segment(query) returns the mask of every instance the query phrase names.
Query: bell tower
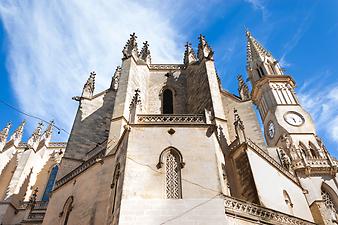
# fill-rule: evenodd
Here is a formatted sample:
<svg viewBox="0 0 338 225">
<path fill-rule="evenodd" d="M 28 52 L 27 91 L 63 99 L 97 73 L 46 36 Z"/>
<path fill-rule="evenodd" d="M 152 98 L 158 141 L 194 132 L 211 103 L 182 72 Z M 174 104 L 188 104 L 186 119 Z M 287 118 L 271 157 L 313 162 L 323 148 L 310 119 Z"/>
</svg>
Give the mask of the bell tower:
<svg viewBox="0 0 338 225">
<path fill-rule="evenodd" d="M 309 114 L 301 106 L 294 91 L 295 86 L 295 82 L 291 76 L 285 75 L 277 60 L 272 55 L 269 51 L 267 51 L 247 30 L 246 34 L 247 38 L 247 72 L 253 87 L 252 94 L 252 99 L 257 106 L 261 116 L 264 126 L 264 132 L 268 146 L 272 147 L 276 146 L 285 147 L 285 142 L 287 137 L 291 141 L 294 148 L 300 150 L 295 152 L 287 152 L 292 159 L 301 158 L 303 154 L 310 157 L 316 157 L 325 156 L 320 147 L 316 137 L 316 131 L 312 120 Z"/>
<path fill-rule="evenodd" d="M 337 161 L 330 155 L 322 141 L 316 134 L 315 126 L 311 117 L 303 108 L 300 104 L 294 90 L 295 86 L 295 82 L 291 76 L 284 74 L 277 60 L 247 31 L 246 33 L 247 41 L 247 70 L 248 76 L 252 84 L 252 100 L 257 106 L 264 125 L 264 133 L 267 144 L 271 150 L 269 153 L 279 159 L 282 166 L 298 177 L 299 180 L 309 204 L 316 223 L 323 224 L 332 224 L 332 221 L 336 221 L 336 217 L 326 221 L 326 215 L 336 215 L 336 209 L 331 208 L 325 203 L 324 205 L 326 186 L 330 190 L 337 190 L 335 179 L 337 171 Z"/>
</svg>

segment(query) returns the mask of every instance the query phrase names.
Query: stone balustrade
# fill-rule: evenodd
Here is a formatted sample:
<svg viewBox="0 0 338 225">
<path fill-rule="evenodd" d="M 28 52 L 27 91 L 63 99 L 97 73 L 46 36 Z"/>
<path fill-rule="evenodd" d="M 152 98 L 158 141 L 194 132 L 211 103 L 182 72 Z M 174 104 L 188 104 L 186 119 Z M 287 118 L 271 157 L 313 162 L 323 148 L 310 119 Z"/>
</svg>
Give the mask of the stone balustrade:
<svg viewBox="0 0 338 225">
<path fill-rule="evenodd" d="M 257 221 L 267 222 L 265 224 L 292 225 L 314 225 L 315 223 L 308 221 L 286 214 L 257 205 L 249 202 L 244 201 L 228 196 L 224 196 L 225 201 L 224 202 L 225 209 L 226 213 L 236 216 Z"/>
<path fill-rule="evenodd" d="M 140 124 L 205 124 L 205 119 L 204 115 L 198 114 L 148 114 L 144 114 L 142 115 L 137 115 L 137 123 Z"/>
</svg>

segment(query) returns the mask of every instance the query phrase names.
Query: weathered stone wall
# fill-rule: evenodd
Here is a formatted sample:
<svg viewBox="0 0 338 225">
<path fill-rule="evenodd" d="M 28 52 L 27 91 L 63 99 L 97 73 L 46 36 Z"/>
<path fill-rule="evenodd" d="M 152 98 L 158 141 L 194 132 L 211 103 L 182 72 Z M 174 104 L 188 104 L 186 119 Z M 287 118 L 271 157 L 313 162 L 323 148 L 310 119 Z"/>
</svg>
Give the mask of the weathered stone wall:
<svg viewBox="0 0 338 225">
<path fill-rule="evenodd" d="M 140 224 L 160 224 L 168 219 L 176 217 L 186 210 L 190 209 L 202 202 L 211 201 L 191 213 L 195 216 L 189 214 L 167 224 L 190 224 L 194 221 L 198 221 L 202 224 L 212 221 L 212 224 L 225 224 L 224 219 L 224 209 L 220 197 L 214 197 L 222 192 L 221 180 L 223 180 L 218 159 L 217 160 L 216 151 L 220 151 L 216 139 L 212 136 L 207 135 L 208 126 L 186 126 L 146 126 L 136 125 L 131 128 L 128 147 L 124 182 L 120 216 L 120 224 L 135 224 L 135 220 Z M 157 168 L 156 166 L 159 162 L 160 153 L 169 147 L 174 147 L 181 152 L 185 164 L 181 171 L 182 183 L 182 200 L 166 199 L 165 194 L 165 177 L 164 168 Z M 168 132 L 169 128 L 173 128 L 176 132 L 171 135 Z M 213 218 L 209 217 L 213 214 Z M 197 215 L 203 213 L 203 215 Z"/>
<path fill-rule="evenodd" d="M 222 99 L 224 107 L 224 111 L 227 119 L 229 135 L 230 139 L 228 142 L 229 145 L 236 137 L 234 126 L 234 109 L 236 109 L 244 125 L 245 131 L 246 136 L 257 144 L 262 147 L 266 146 L 265 143 L 260 126 L 258 121 L 256 112 L 254 110 L 253 105 L 251 100 L 246 101 L 242 101 L 229 93 L 222 93 Z"/>
<path fill-rule="evenodd" d="M 212 106 L 208 77 L 206 73 L 205 63 L 200 63 L 202 64 L 190 65 L 181 73 L 185 73 L 186 78 L 187 82 L 187 100 L 188 106 L 187 105 L 188 113 L 195 114 L 203 114 L 205 109 L 211 110 Z"/>
<path fill-rule="evenodd" d="M 256 153 L 252 150 L 247 151 L 247 152 L 252 172 L 256 186 L 260 202 L 265 207 L 289 214 L 293 214 L 295 216 L 309 221 L 313 221 L 313 219 L 306 199 L 303 193 L 302 188 L 283 175 L 278 171 L 263 158 Z M 286 191 L 290 198 L 293 205 L 291 213 L 283 195 L 283 191 Z M 267 177 L 269 180 L 267 183 Z"/>
<path fill-rule="evenodd" d="M 125 150 L 127 147 L 128 133 L 126 133 L 119 147 L 108 155 L 97 161 L 86 170 L 80 173 L 75 177 L 56 189 L 50 199 L 50 201 L 43 224 L 44 225 L 52 225 L 59 224 L 64 219 L 65 213 L 61 217 L 60 215 L 67 200 L 71 195 L 74 198 L 73 207 L 69 217 L 68 225 L 74 225 L 111 224 L 112 220 L 112 198 L 114 194 L 112 190 L 113 178 L 114 173 L 117 163 L 120 163 L 120 175 L 121 182 L 119 182 L 116 201 L 119 203 L 122 193 L 122 189 L 124 173 L 125 155 Z M 116 215 L 118 216 L 119 210 L 119 206 L 117 203 Z"/>
<path fill-rule="evenodd" d="M 70 137 L 69 138 L 66 152 L 61 164 L 60 170 L 58 174 L 58 179 L 68 173 L 77 166 L 86 158 L 86 153 L 95 148 L 97 144 L 103 143 L 107 139 L 109 134 L 110 119 L 114 109 L 115 91 L 111 90 L 108 90 L 95 96 L 91 100 L 87 99 L 82 99 L 74 121 Z"/>
<path fill-rule="evenodd" d="M 170 89 L 173 93 L 173 104 L 174 114 L 182 114 L 187 113 L 186 87 L 186 78 L 184 74 L 180 71 L 176 71 L 162 70 L 158 71 L 155 70 L 150 73 L 149 77 L 149 81 L 147 91 L 148 95 L 147 102 L 147 109 L 146 114 L 161 114 L 163 111 L 162 106 L 163 102 L 162 100 L 163 96 L 162 93 L 166 88 Z"/>
</svg>

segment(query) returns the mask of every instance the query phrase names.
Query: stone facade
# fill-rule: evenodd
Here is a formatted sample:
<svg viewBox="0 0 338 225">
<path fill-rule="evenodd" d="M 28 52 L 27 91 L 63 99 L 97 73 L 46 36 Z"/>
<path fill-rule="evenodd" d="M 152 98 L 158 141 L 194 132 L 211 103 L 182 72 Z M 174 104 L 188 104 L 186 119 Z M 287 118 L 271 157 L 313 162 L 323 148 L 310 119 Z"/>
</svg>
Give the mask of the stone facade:
<svg viewBox="0 0 338 225">
<path fill-rule="evenodd" d="M 238 96 L 223 90 L 219 81 L 214 62 L 213 51 L 204 36 L 200 35 L 197 55 L 189 42 L 186 46 L 182 64 L 152 64 L 148 41 L 143 44 L 142 50 L 138 53 L 137 36 L 132 34 L 123 50 L 122 64 L 118 66 L 108 89 L 95 95 L 95 72 L 91 73 L 80 96 L 74 98 L 79 104 L 68 143 L 50 143 L 51 124 L 43 135 L 39 126 L 28 141 L 20 144 L 23 124 L 13 133 L 11 140 L 7 141 L 10 125 L 6 126 L 0 135 L 0 194 L 1 198 L 0 217 L 2 224 L 85 225 L 101 224 L 114 225 L 141 224 L 148 225 L 171 224 L 301 224 L 335 224 L 338 204 L 337 191 L 337 160 L 331 156 L 316 133 L 311 117 L 299 104 L 294 89 L 295 83 L 291 76 L 284 75 L 276 59 L 247 31 L 247 72 L 253 87 L 251 93 L 242 76 L 238 76 Z M 254 109 L 256 104 L 263 122 L 264 136 Z M 53 187 L 52 195 L 45 196 L 46 188 Z M 51 180 L 55 174 L 55 164 L 58 168 L 56 180 Z"/>
</svg>

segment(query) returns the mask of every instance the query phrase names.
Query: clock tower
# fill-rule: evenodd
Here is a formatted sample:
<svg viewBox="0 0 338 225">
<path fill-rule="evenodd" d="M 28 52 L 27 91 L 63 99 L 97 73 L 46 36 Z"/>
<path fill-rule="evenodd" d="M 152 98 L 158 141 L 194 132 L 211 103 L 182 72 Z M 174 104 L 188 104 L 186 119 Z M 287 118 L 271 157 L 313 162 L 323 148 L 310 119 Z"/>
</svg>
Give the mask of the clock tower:
<svg viewBox="0 0 338 225">
<path fill-rule="evenodd" d="M 269 155 L 271 156 L 296 177 L 310 206 L 310 209 L 316 223 L 328 225 L 337 224 L 338 218 L 338 207 L 333 207 L 333 202 L 338 205 L 337 186 L 338 180 L 336 176 L 337 170 L 337 161 L 332 158 L 321 140 L 316 134 L 315 126 L 309 113 L 304 110 L 300 104 L 294 91 L 295 86 L 295 82 L 291 76 L 284 74 L 277 60 L 247 31 L 247 70 L 248 76 L 252 84 L 252 100 L 258 108 L 263 123 L 265 138 L 268 146 L 267 150 Z"/>
<path fill-rule="evenodd" d="M 304 158 L 318 158 L 327 156 L 325 151 L 321 146 L 321 142 L 316 135 L 315 127 L 311 117 L 301 106 L 294 91 L 295 86 L 295 82 L 291 76 L 285 75 L 277 60 L 272 55 L 269 51 L 267 51 L 247 30 L 246 34 L 247 38 L 247 72 L 253 88 L 252 93 L 252 99 L 257 106 L 264 125 L 264 133 L 268 146 L 273 147 L 279 147 L 285 150 L 287 155 L 292 160 Z"/>
</svg>

